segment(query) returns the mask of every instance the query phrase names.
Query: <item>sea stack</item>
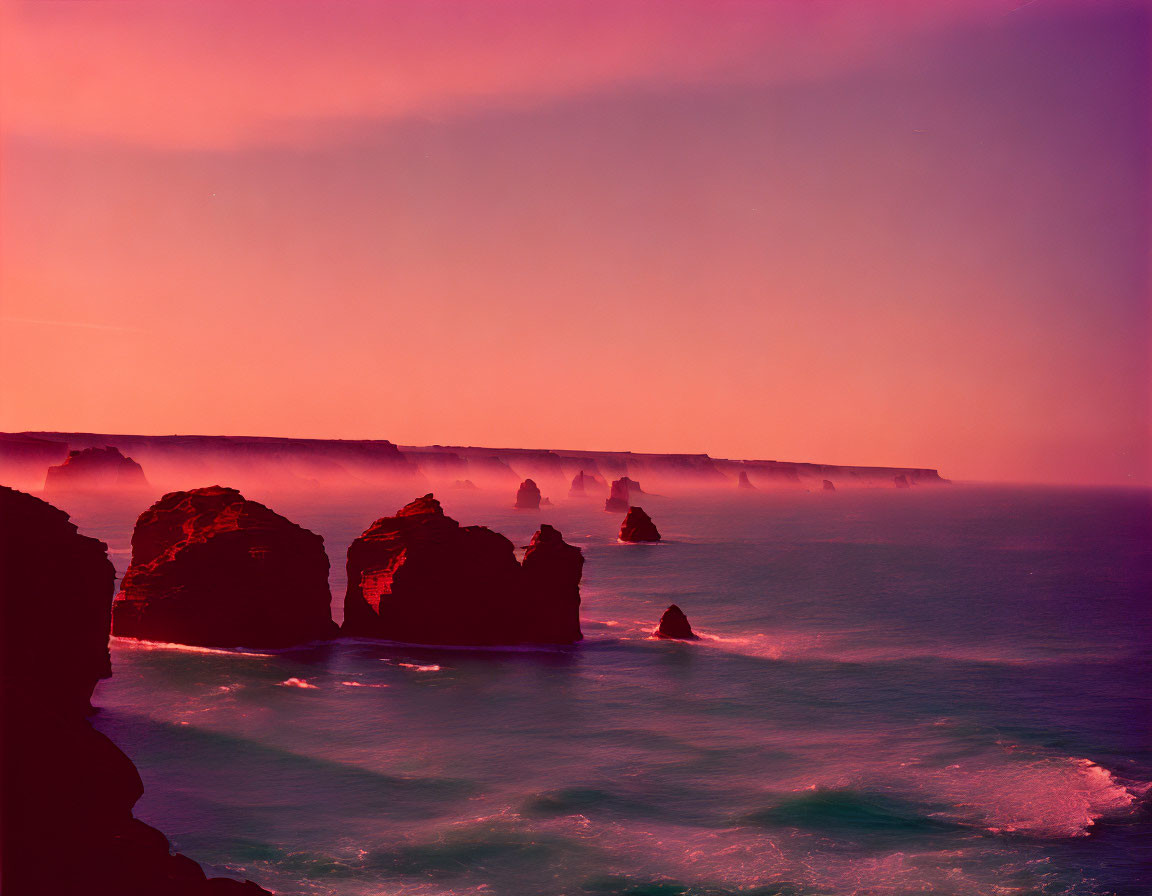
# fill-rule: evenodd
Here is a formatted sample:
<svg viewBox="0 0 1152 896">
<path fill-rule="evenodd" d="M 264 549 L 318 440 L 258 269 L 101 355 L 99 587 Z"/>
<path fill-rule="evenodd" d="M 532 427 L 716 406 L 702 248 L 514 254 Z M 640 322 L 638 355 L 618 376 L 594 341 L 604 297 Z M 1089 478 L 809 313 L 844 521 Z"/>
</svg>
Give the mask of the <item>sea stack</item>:
<svg viewBox="0 0 1152 896">
<path fill-rule="evenodd" d="M 627 514 L 623 522 L 618 536 L 621 541 L 634 543 L 643 542 L 657 542 L 661 540 L 660 534 L 652 520 L 641 507 L 631 506 L 628 510 Z"/>
<path fill-rule="evenodd" d="M 336 627 L 330 616 L 329 565 L 322 538 L 230 488 L 214 486 L 167 494 L 139 516 L 132 538 L 132 561 L 113 606 L 113 633 L 117 636 L 214 647 L 283 647 L 335 636 Z"/>
<path fill-rule="evenodd" d="M 835 485 L 831 480 L 825 479 L 822 482 L 822 491 L 835 491 Z"/>
<path fill-rule="evenodd" d="M 895 488 L 909 488 L 910 484 L 906 475 L 904 474 L 898 474 L 893 478 Z"/>
<path fill-rule="evenodd" d="M 698 640 L 698 636 L 693 631 L 685 614 L 677 605 L 673 604 L 663 613 L 657 630 L 654 634 L 658 638 L 680 640 Z"/>
<path fill-rule="evenodd" d="M 541 494 L 539 489 L 533 479 L 526 479 L 521 483 L 516 496 L 515 509 L 539 509 L 541 502 Z"/>
<path fill-rule="evenodd" d="M 746 471 L 740 471 L 738 481 L 738 488 L 746 490 L 754 490 L 755 486 L 751 482 Z"/>
<path fill-rule="evenodd" d="M 644 494 L 639 483 L 625 476 L 612 482 L 609 496 L 605 502 L 605 511 L 617 513 L 627 511 L 630 505 L 632 496 Z"/>
<path fill-rule="evenodd" d="M 596 481 L 595 477 L 588 475 L 581 469 L 573 479 L 570 486 L 569 493 L 569 498 L 580 498 L 587 497 L 589 489 L 595 487 L 602 488 L 603 484 Z"/>
<path fill-rule="evenodd" d="M 516 559 L 514 545 L 502 535 L 482 526 L 463 526 L 444 514 L 440 503 L 430 493 L 408 504 L 393 516 L 378 519 L 349 547 L 347 565 L 348 584 L 343 634 L 425 644 L 486 645 L 529 643 L 567 644 L 580 640 L 579 613 L 579 586 L 584 557 L 578 548 L 565 543 L 557 530 L 545 524 L 533 538 L 521 565 Z"/>
<path fill-rule="evenodd" d="M 133 817 L 132 811 L 144 788 L 132 761 L 88 721 L 89 699 L 98 680 L 110 676 L 108 648 L 109 614 L 116 576 L 103 543 L 80 534 L 64 512 L 32 496 L 0 486 L 0 662 L 2 666 L 3 786 L 4 825 L 0 829 L 4 892 L 24 896 L 88 894 L 206 896 L 272 896 L 252 882 L 207 878 L 200 866 L 184 855 L 172 854 L 165 834 Z"/>
<path fill-rule="evenodd" d="M 88 448 L 70 451 L 62 464 L 48 467 L 45 483 L 45 493 L 51 495 L 80 492 L 106 492 L 144 490 L 149 487 L 141 465 L 132 459 L 123 455 L 117 448 L 109 446 L 104 448 Z"/>
</svg>

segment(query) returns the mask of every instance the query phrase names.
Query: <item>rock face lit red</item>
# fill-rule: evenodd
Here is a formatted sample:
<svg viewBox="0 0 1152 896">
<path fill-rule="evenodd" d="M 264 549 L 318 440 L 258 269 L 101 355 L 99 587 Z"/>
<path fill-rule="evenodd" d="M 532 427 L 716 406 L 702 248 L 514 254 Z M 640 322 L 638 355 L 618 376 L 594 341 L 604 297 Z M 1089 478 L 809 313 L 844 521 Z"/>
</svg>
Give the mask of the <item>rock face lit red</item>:
<svg viewBox="0 0 1152 896">
<path fill-rule="evenodd" d="M 639 483 L 627 477 L 623 477 L 612 482 L 609 496 L 605 502 L 605 510 L 609 512 L 625 512 L 629 507 L 633 496 L 644 495 Z"/>
<path fill-rule="evenodd" d="M 375 521 L 348 549 L 348 583 L 343 634 L 417 643 L 474 645 L 528 643 L 570 643 L 580 640 L 579 613 L 579 583 L 584 559 L 579 549 L 563 542 L 558 530 L 543 525 L 527 550 L 523 564 L 517 562 L 513 542 L 484 526 L 463 526 L 444 514 L 439 502 L 430 493 L 399 510 L 396 515 Z"/>
<path fill-rule="evenodd" d="M 113 607 L 113 633 L 119 636 L 206 646 L 281 647 L 334 636 L 337 629 L 330 616 L 329 565 L 321 536 L 299 526 L 261 504 L 246 499 L 235 489 L 215 486 L 167 494 L 140 516 L 134 529 L 132 562 Z"/>
<path fill-rule="evenodd" d="M 629 508 L 620 530 L 619 539 L 626 542 L 656 542 L 661 540 L 660 534 L 652 520 L 642 508 L 633 506 Z"/>
<path fill-rule="evenodd" d="M 746 471 L 740 471 L 738 479 L 738 488 L 748 490 L 755 489 L 755 486 L 751 482 Z"/>
<path fill-rule="evenodd" d="M 109 610 L 114 587 L 114 572 L 103 543 L 79 534 L 64 512 L 29 495 L 0 487 L 0 640 L 3 683 L 0 722 L 4 735 L 2 764 L 3 824 L 0 828 L 3 892 L 21 896 L 259 896 L 268 892 L 249 882 L 208 878 L 190 858 L 172 853 L 166 835 L 133 817 L 132 810 L 143 791 L 140 775 L 126 755 L 88 723 L 89 698 L 97 681 L 110 675 L 108 656 Z"/>
<path fill-rule="evenodd" d="M 656 637 L 664 639 L 689 640 L 695 640 L 699 638 L 693 631 L 685 614 L 677 605 L 673 604 L 662 615 L 658 628 L 655 633 Z"/>
<path fill-rule="evenodd" d="M 147 489 L 149 485 L 140 464 L 122 454 L 116 447 L 94 448 L 70 451 L 62 464 L 48 467 L 45 483 L 45 491 L 48 495 L 82 491 L 118 491 Z"/>
<path fill-rule="evenodd" d="M 514 507 L 520 509 L 538 509 L 541 504 L 541 493 L 535 482 L 531 479 L 526 479 L 521 484 L 518 490 Z"/>
<path fill-rule="evenodd" d="M 831 480 L 825 479 L 822 484 L 822 489 L 825 491 L 835 491 L 835 485 Z"/>
</svg>

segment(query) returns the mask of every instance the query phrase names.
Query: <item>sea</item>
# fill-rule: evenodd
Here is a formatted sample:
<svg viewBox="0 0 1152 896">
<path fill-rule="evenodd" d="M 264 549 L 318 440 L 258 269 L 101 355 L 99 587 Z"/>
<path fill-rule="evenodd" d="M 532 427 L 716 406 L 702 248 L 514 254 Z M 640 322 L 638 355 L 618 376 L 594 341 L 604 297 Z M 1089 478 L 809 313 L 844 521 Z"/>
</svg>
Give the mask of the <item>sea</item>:
<svg viewBox="0 0 1152 896">
<path fill-rule="evenodd" d="M 135 812 L 213 874 L 250 879 L 282 894 L 349 896 L 610 896 L 841 896 L 898 894 L 1136 896 L 1152 894 L 1152 713 L 1152 494 L 1144 490 L 954 485 L 947 487 L 666 494 L 642 499 L 665 539 L 654 546 L 618 543 L 620 515 L 603 512 L 601 500 L 557 497 L 539 512 L 512 510 L 512 492 L 439 492 L 446 511 L 464 524 L 487 524 L 523 547 L 541 522 L 552 523 L 585 552 L 581 644 L 556 648 L 450 649 L 365 640 L 322 642 L 285 650 L 219 650 L 112 639 L 113 677 L 96 688 L 94 723 L 134 759 L 146 786 Z M 371 523 L 418 496 L 410 488 L 331 493 L 245 493 L 324 536 L 330 558 L 334 618 L 342 619 L 346 546 Z M 127 568 L 136 507 L 61 502 L 84 532 L 107 541 L 119 575 Z M 691 644 L 653 639 L 661 612 L 675 602 L 702 637 Z"/>
</svg>

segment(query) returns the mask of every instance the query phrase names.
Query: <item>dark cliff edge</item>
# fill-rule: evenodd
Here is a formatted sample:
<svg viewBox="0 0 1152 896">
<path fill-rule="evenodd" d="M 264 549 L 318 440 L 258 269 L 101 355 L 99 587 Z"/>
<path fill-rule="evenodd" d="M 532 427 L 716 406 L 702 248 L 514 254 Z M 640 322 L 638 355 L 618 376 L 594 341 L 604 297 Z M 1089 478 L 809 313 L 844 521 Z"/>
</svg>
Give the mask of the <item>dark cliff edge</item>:
<svg viewBox="0 0 1152 896">
<path fill-rule="evenodd" d="M 110 613 L 115 574 L 104 543 L 80 534 L 64 512 L 28 494 L 0 486 L 0 608 L 3 684 L 0 690 L 0 721 L 3 732 L 0 832 L 3 861 L 0 877 L 3 892 L 18 896 L 255 896 L 269 892 L 251 882 L 207 877 L 196 861 L 172 853 L 166 835 L 135 818 L 131 810 L 144 791 L 139 774 L 129 758 L 89 723 L 90 699 L 97 682 L 111 674 L 108 647 Z"/>
</svg>

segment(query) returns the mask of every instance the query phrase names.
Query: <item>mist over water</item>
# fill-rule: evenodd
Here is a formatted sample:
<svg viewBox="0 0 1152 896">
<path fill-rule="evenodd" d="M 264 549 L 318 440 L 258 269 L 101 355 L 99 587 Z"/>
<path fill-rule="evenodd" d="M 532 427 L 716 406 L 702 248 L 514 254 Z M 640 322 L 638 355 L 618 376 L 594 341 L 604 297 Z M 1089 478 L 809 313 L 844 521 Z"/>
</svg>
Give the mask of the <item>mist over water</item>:
<svg viewBox="0 0 1152 896">
<path fill-rule="evenodd" d="M 366 641 L 320 643 L 285 651 L 226 651 L 113 641 L 114 677 L 97 688 L 95 723 L 133 757 L 146 783 L 136 814 L 165 831 L 177 848 L 221 873 L 248 877 L 288 894 L 679 894 L 1146 894 L 1152 884 L 1139 860 L 1152 772 L 1148 708 L 1152 519 L 1148 492 L 958 487 L 815 492 L 674 493 L 641 501 L 665 537 L 659 545 L 618 544 L 619 515 L 604 513 L 602 498 L 576 501 L 551 492 L 555 507 L 513 511 L 513 491 L 435 491 L 448 513 L 464 524 L 486 524 L 524 546 L 541 521 L 553 524 L 586 553 L 582 645 L 551 649 L 439 649 Z M 362 529 L 415 497 L 410 485 L 345 493 L 245 492 L 326 538 L 335 618 L 342 618 L 345 550 Z M 126 569 L 137 505 L 60 501 L 85 532 L 108 541 L 119 575 Z M 691 644 L 652 640 L 649 635 L 670 602 L 682 606 L 703 639 Z"/>
</svg>

